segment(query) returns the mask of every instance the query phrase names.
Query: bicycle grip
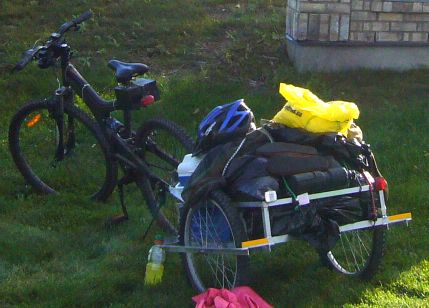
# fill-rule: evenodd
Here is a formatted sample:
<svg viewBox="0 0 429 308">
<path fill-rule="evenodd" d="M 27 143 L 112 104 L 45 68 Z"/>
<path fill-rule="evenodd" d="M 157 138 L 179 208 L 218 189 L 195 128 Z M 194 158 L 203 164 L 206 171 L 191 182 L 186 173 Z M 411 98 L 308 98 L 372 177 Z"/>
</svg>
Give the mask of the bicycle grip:
<svg viewBox="0 0 429 308">
<path fill-rule="evenodd" d="M 58 32 L 59 33 L 62 35 L 66 33 L 70 28 L 75 27 L 79 24 L 88 19 L 93 15 L 91 11 L 86 11 L 88 12 L 85 12 L 78 17 L 74 19 L 71 21 L 64 23 L 60 28 Z"/>
<path fill-rule="evenodd" d="M 41 47 L 36 47 L 38 48 L 33 48 L 26 51 L 24 53 L 21 60 L 16 64 L 12 70 L 12 72 L 19 71 L 23 69 L 33 58 L 40 48 Z"/>
<path fill-rule="evenodd" d="M 81 23 L 86 20 L 92 17 L 93 14 L 92 11 L 89 11 L 82 13 L 80 16 L 73 20 L 74 23 L 77 24 Z"/>
</svg>

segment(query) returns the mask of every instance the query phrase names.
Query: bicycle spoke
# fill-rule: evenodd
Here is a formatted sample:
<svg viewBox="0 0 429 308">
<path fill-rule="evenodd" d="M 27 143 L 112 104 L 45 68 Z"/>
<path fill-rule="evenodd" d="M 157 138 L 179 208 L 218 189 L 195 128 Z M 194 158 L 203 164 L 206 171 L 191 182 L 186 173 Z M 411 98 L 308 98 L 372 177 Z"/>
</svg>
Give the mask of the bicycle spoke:
<svg viewBox="0 0 429 308">
<path fill-rule="evenodd" d="M 228 286 L 232 286 L 233 284 L 228 278 L 225 272 L 225 266 L 224 255 L 223 254 L 219 255 L 216 255 L 216 259 L 221 258 L 222 260 L 220 263 L 218 260 L 214 261 L 214 264 L 216 268 L 216 273 L 221 272 L 222 274 L 222 281 L 221 286 L 224 287 L 225 285 L 225 279 L 228 283 Z M 213 261 L 211 256 L 207 258 L 208 262 Z M 219 279 L 217 279 L 219 283 L 220 283 Z M 230 271 L 232 273 L 233 273 L 231 269 Z M 218 264 L 221 263 L 221 265 Z"/>
<path fill-rule="evenodd" d="M 190 214 L 190 224 L 187 224 L 188 241 L 185 240 L 185 244 L 192 243 L 204 247 L 221 250 L 219 252 L 203 253 L 187 253 L 187 263 L 193 281 L 197 283 L 199 290 L 206 287 L 233 288 L 236 283 L 238 267 L 237 259 L 236 255 L 222 253 L 221 249 L 228 247 L 235 247 L 231 226 L 222 209 L 215 203 L 204 203 L 201 207 L 194 210 Z"/>
<path fill-rule="evenodd" d="M 219 280 L 218 275 L 218 267 L 216 266 L 216 262 L 215 260 L 215 265 L 213 268 L 213 264 L 209 261 L 211 261 L 211 257 L 207 257 L 209 258 L 206 258 L 206 262 L 208 263 L 211 270 L 214 275 L 216 280 L 219 284 L 219 286 L 222 286 L 222 282 Z"/>
<path fill-rule="evenodd" d="M 358 250 L 357 248 L 359 255 L 361 264 L 363 264 L 365 263 L 364 260 L 363 248 L 361 240 L 358 233 L 356 231 L 355 236 L 355 240 Z"/>
<path fill-rule="evenodd" d="M 362 245 L 361 245 L 364 249 L 367 256 L 371 255 L 370 254 L 369 250 L 368 249 L 365 245 L 365 244 L 362 240 L 359 234 L 357 232 L 356 236 L 357 234 L 358 239 Z"/>
<path fill-rule="evenodd" d="M 354 262 L 354 266 L 351 267 L 354 269 L 358 268 L 356 269 L 360 270 L 358 262 L 356 258 L 356 253 L 355 248 L 352 242 L 349 238 L 350 237 L 346 237 L 347 243 L 348 241 L 350 251 L 353 257 Z"/>
<path fill-rule="evenodd" d="M 344 255 L 346 259 L 347 267 L 350 268 L 350 264 L 348 258 L 348 254 L 347 254 L 345 249 L 344 244 L 343 238 L 346 237 L 346 234 L 345 234 L 340 237 L 341 241 L 341 243 Z"/>
</svg>

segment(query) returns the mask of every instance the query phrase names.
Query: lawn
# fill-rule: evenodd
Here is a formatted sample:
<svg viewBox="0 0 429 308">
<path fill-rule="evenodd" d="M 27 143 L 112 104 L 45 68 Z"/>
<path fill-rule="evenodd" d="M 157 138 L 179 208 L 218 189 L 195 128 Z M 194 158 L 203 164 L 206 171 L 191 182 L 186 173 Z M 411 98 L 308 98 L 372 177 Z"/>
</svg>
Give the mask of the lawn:
<svg viewBox="0 0 429 308">
<path fill-rule="evenodd" d="M 75 190 L 56 196 L 37 195 L 28 187 L 14 165 L 8 149 L 7 132 L 11 117 L 27 100 L 50 96 L 58 84 L 52 70 L 41 71 L 33 64 L 22 73 L 10 75 L 9 71 L 19 59 L 21 52 L 30 47 L 39 39 L 43 40 L 62 23 L 88 9 L 93 9 L 94 17 L 83 25 L 80 33 L 69 33 L 69 42 L 74 50 L 74 63 L 92 85 L 106 97 L 113 97 L 114 75 L 106 66 L 108 60 L 113 58 L 150 64 L 149 76 L 157 80 L 162 90 L 162 101 L 135 113 L 136 125 L 153 116 L 164 116 L 184 126 L 194 136 L 199 121 L 212 107 L 243 97 L 259 119 L 271 118 L 285 103 L 277 92 L 280 81 L 308 88 L 325 100 L 341 99 L 356 102 L 362 112 L 358 122 L 364 132 L 365 140 L 371 144 L 390 189 L 389 214 L 412 211 L 413 219 L 412 225 L 392 228 L 388 231 L 387 252 L 381 269 L 371 281 L 363 282 L 339 275 L 321 266 L 316 253 L 306 243 L 296 242 L 275 248 L 271 254 L 258 254 L 252 257 L 253 288 L 276 307 L 356 306 L 427 307 L 429 303 L 429 118 L 429 70 L 417 70 L 401 73 L 390 71 L 357 71 L 350 73 L 297 73 L 286 57 L 284 45 L 284 24 L 286 1 L 275 0 L 223 1 L 214 0 L 124 1 L 65 1 L 42 0 L 24 1 L 3 0 L 0 6 L 0 171 L 0 306 L 109 306 L 188 307 L 195 292 L 187 282 L 179 257 L 172 254 L 167 255 L 165 278 L 159 287 L 149 288 L 143 284 L 147 252 L 158 229 L 154 227 L 145 240 L 141 238 L 150 221 L 150 216 L 139 193 L 131 186 L 127 187 L 127 199 L 131 220 L 113 228 L 105 228 L 106 219 L 120 210 L 117 192 L 105 204 L 93 202 Z"/>
</svg>

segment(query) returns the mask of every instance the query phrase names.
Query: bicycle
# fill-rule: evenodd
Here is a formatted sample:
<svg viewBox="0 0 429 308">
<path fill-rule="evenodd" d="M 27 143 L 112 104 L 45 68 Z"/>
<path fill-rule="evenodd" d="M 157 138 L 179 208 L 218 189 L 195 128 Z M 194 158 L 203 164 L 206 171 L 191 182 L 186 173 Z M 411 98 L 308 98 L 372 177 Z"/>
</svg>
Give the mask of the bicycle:
<svg viewBox="0 0 429 308">
<path fill-rule="evenodd" d="M 119 86 L 114 87 L 116 99 L 111 101 L 102 99 L 71 63 L 72 51 L 65 39 L 65 34 L 71 29 L 78 30 L 80 24 L 92 16 L 92 12 L 88 11 L 71 21 L 64 23 L 43 45 L 27 50 L 20 61 L 14 66 L 14 71 L 19 71 L 32 61 L 37 61 L 39 68 L 43 69 L 60 67 L 62 84 L 55 91 L 53 97 L 27 103 L 16 112 L 11 121 L 9 129 L 9 148 L 16 166 L 27 182 L 38 192 L 50 194 L 59 193 L 64 187 L 64 179 L 69 183 L 74 182 L 72 186 L 83 186 L 83 190 L 90 193 L 94 200 L 105 201 L 118 185 L 124 214 L 122 218 L 128 217 L 123 200 L 123 185 L 131 183 L 137 184 L 153 216 L 164 230 L 177 235 L 179 217 L 175 199 L 170 197 L 169 189 L 178 181 L 176 168 L 184 154 L 192 151 L 193 141 L 181 127 L 173 122 L 162 118 L 153 118 L 142 124 L 137 131 L 132 130 L 132 111 L 148 106 L 161 98 L 155 80 L 135 78 L 148 72 L 149 66 L 139 63 L 128 63 L 110 59 L 108 66 L 115 71 L 115 76 Z M 89 115 L 74 103 L 75 94 L 79 95 L 89 110 Z M 123 112 L 123 123 L 110 115 L 115 109 Z M 118 164 L 124 175 L 118 180 Z"/>
</svg>

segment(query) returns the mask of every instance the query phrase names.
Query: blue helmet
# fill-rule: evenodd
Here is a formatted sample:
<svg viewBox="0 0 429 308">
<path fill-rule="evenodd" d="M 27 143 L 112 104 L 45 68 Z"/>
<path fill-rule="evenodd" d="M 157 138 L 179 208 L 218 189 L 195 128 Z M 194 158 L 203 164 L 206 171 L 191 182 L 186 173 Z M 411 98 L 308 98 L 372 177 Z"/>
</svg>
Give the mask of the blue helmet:
<svg viewBox="0 0 429 308">
<path fill-rule="evenodd" d="M 243 99 L 241 99 L 231 103 L 215 107 L 200 123 L 198 129 L 196 148 L 195 147 L 194 154 L 203 152 L 216 145 L 227 142 L 239 137 L 242 138 L 249 132 L 256 128 L 253 114 L 249 107 L 245 104 Z"/>
</svg>

